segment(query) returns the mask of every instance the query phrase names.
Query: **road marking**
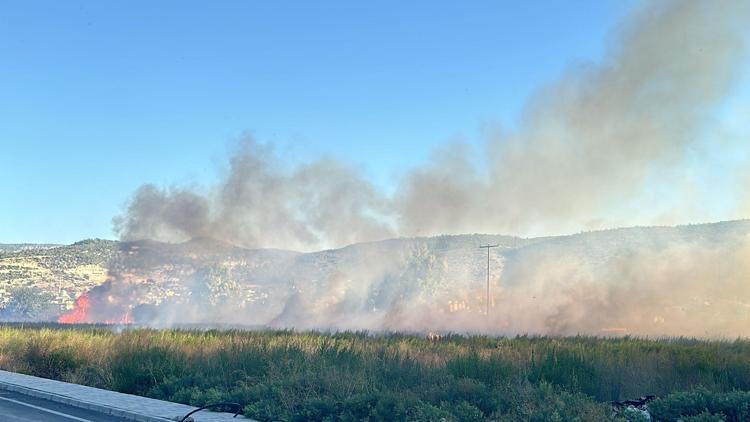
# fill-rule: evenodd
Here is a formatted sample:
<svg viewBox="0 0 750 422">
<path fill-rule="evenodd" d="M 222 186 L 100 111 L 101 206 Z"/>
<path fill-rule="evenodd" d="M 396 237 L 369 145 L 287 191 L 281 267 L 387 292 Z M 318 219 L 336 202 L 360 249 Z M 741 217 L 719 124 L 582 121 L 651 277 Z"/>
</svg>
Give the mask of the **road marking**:
<svg viewBox="0 0 750 422">
<path fill-rule="evenodd" d="M 8 401 L 14 403 L 32 408 L 52 414 L 53 414 L 73 420 L 81 422 L 95 422 L 88 419 L 81 418 L 67 414 L 42 407 L 34 405 L 20 401 L 4 397 L 0 397 L 0 400 Z"/>
</svg>

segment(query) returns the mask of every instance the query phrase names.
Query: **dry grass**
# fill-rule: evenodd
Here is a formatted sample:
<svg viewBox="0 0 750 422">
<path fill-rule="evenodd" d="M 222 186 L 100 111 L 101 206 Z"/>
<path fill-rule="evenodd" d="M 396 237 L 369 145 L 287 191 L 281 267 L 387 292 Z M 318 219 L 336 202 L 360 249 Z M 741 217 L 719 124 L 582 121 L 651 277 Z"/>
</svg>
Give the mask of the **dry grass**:
<svg viewBox="0 0 750 422">
<path fill-rule="evenodd" d="M 414 419 L 455 420 L 579 418 L 613 418 L 607 402 L 649 394 L 663 395 L 702 388 L 715 394 L 750 390 L 750 341 L 703 341 L 688 339 L 607 339 L 587 337 L 556 338 L 540 337 L 497 338 L 449 335 L 433 342 L 414 335 L 353 333 L 323 334 L 314 332 L 214 330 L 126 330 L 119 333 L 102 326 L 65 327 L 53 325 L 11 326 L 0 327 L 0 368 L 196 405 L 221 400 L 239 401 L 246 405 L 245 414 L 261 419 Z"/>
</svg>

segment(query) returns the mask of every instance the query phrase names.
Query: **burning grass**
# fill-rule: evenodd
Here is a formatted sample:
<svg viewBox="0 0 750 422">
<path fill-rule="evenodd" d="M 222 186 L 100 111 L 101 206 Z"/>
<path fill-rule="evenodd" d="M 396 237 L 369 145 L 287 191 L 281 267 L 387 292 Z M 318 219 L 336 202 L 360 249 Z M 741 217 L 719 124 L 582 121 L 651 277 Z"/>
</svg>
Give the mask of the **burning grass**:
<svg viewBox="0 0 750 422">
<path fill-rule="evenodd" d="M 312 332 L 217 330 L 165 330 L 129 329 L 118 331 L 109 326 L 81 325 L 0 326 L 0 366 L 4 369 L 196 405 L 226 400 L 244 403 L 246 415 L 261 420 L 382 420 L 574 420 L 600 420 L 615 419 L 608 402 L 652 393 L 660 397 L 652 406 L 665 421 L 713 410 L 734 421 L 749 417 L 750 391 L 750 340 L 704 341 L 688 339 L 653 340 L 630 338 L 607 339 L 588 337 L 553 338 L 545 337 L 498 338 L 450 335 L 431 341 L 416 335 L 351 333 L 325 334 Z"/>
</svg>

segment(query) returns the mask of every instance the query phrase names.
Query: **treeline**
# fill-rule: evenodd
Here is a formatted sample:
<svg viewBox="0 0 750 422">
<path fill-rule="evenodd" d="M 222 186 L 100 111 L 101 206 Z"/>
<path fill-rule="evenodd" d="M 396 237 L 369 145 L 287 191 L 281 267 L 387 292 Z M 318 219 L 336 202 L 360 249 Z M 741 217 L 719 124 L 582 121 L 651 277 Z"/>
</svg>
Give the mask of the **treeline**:
<svg viewBox="0 0 750 422">
<path fill-rule="evenodd" d="M 327 334 L 310 332 L 272 331 L 125 330 L 119 334 L 104 326 L 61 327 L 53 325 L 0 326 L 0 368 L 18 372 L 195 405 L 231 400 L 243 404 L 245 415 L 260 420 L 537 420 L 626 420 L 639 414 L 613 411 L 611 401 L 653 394 L 659 398 L 650 405 L 651 415 L 658 420 L 749 420 L 750 411 L 750 340 L 704 341 L 689 339 L 660 339 L 572 337 L 568 338 L 529 337 L 503 338 L 450 335 L 428 340 L 417 335 L 352 333 Z"/>
</svg>

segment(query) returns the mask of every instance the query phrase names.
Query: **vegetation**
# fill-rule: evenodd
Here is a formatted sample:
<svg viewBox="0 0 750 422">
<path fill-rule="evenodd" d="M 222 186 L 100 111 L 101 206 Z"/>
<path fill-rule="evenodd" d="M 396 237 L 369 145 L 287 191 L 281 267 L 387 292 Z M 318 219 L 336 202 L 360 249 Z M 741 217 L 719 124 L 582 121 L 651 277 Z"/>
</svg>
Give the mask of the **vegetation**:
<svg viewBox="0 0 750 422">
<path fill-rule="evenodd" d="M 431 341 L 415 335 L 351 333 L 328 334 L 285 331 L 152 330 L 138 329 L 116 332 L 105 326 L 26 325 L 0 326 L 0 365 L 3 369 L 195 405 L 226 400 L 243 403 L 245 415 L 261 420 L 591 420 L 636 420 L 637 412 L 613 412 L 610 401 L 655 394 L 659 398 L 650 404 L 650 412 L 659 420 L 749 420 L 750 408 L 750 340 L 724 341 L 703 341 L 688 339 L 651 340 L 631 338 L 606 339 L 589 337 L 552 338 L 544 337 L 497 338 L 450 335 Z"/>
<path fill-rule="evenodd" d="M 47 304 L 52 306 L 25 308 L 24 313 L 20 319 L 25 320 L 43 321 L 54 320 L 64 310 L 71 307 L 78 296 L 103 282 L 110 262 L 116 254 L 117 242 L 97 239 L 91 239 L 65 246 L 43 245 L 0 245 L 0 307 L 8 309 L 14 308 L 17 304 L 10 304 L 18 293 L 24 289 L 32 289 L 35 296 L 43 295 Z M 0 320 L 20 320 L 6 312 L 0 315 Z"/>
<path fill-rule="evenodd" d="M 60 309 L 52 303 L 53 295 L 36 287 L 33 286 L 29 287 L 12 287 L 9 291 L 10 299 L 5 303 L 0 305 L 0 320 L 31 321 L 42 319 L 47 320 L 53 319 L 59 313 Z"/>
</svg>

